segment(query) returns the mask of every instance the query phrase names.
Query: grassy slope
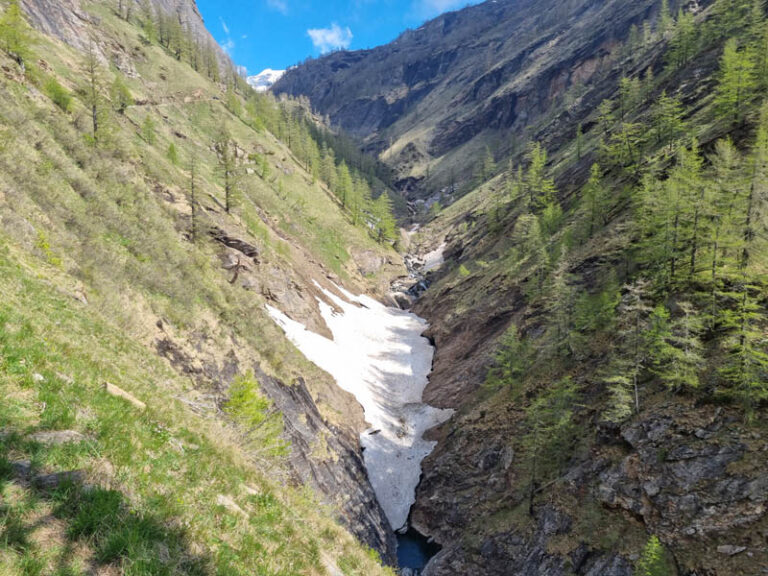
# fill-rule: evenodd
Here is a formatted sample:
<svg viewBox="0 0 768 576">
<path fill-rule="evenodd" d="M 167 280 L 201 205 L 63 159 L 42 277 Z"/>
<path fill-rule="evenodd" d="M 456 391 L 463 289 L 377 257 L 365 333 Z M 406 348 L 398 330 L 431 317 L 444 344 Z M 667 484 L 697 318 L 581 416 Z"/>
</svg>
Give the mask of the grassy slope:
<svg viewBox="0 0 768 576">
<path fill-rule="evenodd" d="M 96 147 L 86 142 L 89 116 L 77 99 L 68 115 L 59 110 L 2 55 L 0 89 L 0 392 L 7 400 L 0 409 L 2 496 L 0 500 L 0 573 L 80 573 L 91 567 L 128 573 L 322 574 L 330 562 L 350 574 L 379 574 L 378 563 L 332 520 L 333 511 L 324 509 L 309 492 L 281 484 L 283 463 L 276 457 L 262 455 L 257 462 L 241 447 L 242 435 L 208 411 L 191 411 L 189 404 L 204 405 L 208 391 L 158 358 L 152 348 L 159 320 L 172 328 L 179 342 L 201 333 L 212 351 L 236 345 L 239 355 L 287 381 L 303 375 L 318 396 L 333 383 L 299 356 L 263 312 L 263 297 L 228 283 L 230 274 L 219 268 L 220 248 L 205 240 L 194 245 L 188 241 L 189 213 L 186 170 L 170 163 L 165 152 L 173 141 L 184 165 L 192 153 L 198 158 L 199 196 L 206 224 L 219 227 L 260 248 L 260 266 L 305 279 L 331 271 L 359 286 L 386 282 L 387 269 L 378 278 L 362 279 L 348 254 L 367 251 L 386 258 L 390 255 L 349 222 L 325 190 L 313 183 L 276 138 L 253 130 L 224 109 L 222 90 L 154 46 L 142 46 L 136 28 L 115 18 L 108 2 L 85 6 L 99 18 L 99 46 L 128 55 L 141 77 L 125 80 L 139 105 L 129 108 L 124 117 L 111 113 L 108 140 Z M 274 176 L 266 182 L 254 175 L 244 179 L 234 216 L 225 216 L 210 141 L 221 124 L 226 124 L 243 150 L 267 152 Z M 37 74 L 52 75 L 73 91 L 82 80 L 82 55 L 49 38 L 36 36 Z M 85 492 L 71 486 L 47 494 L 18 479 L 8 462 L 31 460 L 33 473 L 82 469 L 96 490 Z M 48 448 L 29 440 L 31 431 L 73 429 L 86 434 L 86 442 Z M 145 413 L 100 391 L 105 380 L 121 387 L 149 404 Z M 149 114 L 157 127 L 153 146 L 140 139 L 140 126 Z M 100 74 L 106 92 L 115 72 L 104 67 Z"/>
</svg>

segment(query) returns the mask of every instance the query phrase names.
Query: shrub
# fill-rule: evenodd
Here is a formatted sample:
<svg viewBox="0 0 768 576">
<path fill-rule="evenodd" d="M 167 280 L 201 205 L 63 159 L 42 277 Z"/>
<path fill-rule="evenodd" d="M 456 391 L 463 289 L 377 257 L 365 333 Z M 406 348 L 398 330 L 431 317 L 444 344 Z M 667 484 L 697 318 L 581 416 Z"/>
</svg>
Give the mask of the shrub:
<svg viewBox="0 0 768 576">
<path fill-rule="evenodd" d="M 68 90 L 61 85 L 55 78 L 49 78 L 44 87 L 45 94 L 50 98 L 55 105 L 65 112 L 69 112 L 71 107 L 72 97 Z"/>
</svg>

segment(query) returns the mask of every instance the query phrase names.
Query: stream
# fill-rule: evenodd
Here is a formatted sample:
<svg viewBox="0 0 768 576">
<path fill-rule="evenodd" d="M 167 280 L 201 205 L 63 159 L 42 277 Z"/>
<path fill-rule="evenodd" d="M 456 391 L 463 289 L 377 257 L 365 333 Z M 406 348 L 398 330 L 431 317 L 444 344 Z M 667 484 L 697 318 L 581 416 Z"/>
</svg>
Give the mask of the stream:
<svg viewBox="0 0 768 576">
<path fill-rule="evenodd" d="M 422 335 L 428 327 L 426 321 L 410 312 L 386 306 L 367 296 L 356 296 L 337 286 L 333 292 L 316 284 L 328 301 L 317 299 L 320 312 L 333 336 L 329 339 L 313 332 L 272 306 L 267 306 L 268 312 L 305 357 L 333 376 L 340 388 L 354 395 L 364 410 L 365 418 L 370 427 L 362 433 L 360 438 L 365 464 L 372 487 L 392 529 L 398 532 L 398 558 L 404 573 L 417 575 L 439 548 L 408 526 L 408 517 L 420 479 L 422 460 L 433 451 L 436 443 L 422 438 L 425 432 L 449 419 L 454 411 L 435 408 L 423 403 L 422 398 L 431 370 L 434 348 Z"/>
</svg>

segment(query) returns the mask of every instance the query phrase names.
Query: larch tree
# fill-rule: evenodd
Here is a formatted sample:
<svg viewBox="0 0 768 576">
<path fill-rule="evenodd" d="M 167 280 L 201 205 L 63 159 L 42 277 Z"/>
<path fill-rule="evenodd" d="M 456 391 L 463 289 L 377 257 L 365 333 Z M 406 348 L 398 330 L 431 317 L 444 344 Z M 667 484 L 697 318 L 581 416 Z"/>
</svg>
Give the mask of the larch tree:
<svg viewBox="0 0 768 576">
<path fill-rule="evenodd" d="M 744 111 L 744 104 L 751 100 L 756 86 L 755 73 L 755 66 L 753 56 L 749 50 L 741 49 L 736 39 L 731 39 L 726 43 L 720 63 L 720 76 L 716 94 L 715 104 L 719 114 L 724 118 L 730 118 L 731 122 L 738 123 L 743 119 Z"/>
<path fill-rule="evenodd" d="M 23 69 L 30 52 L 31 38 L 29 27 L 20 8 L 19 0 L 11 0 L 6 10 L 0 19 L 0 48 L 15 60 Z"/>
</svg>

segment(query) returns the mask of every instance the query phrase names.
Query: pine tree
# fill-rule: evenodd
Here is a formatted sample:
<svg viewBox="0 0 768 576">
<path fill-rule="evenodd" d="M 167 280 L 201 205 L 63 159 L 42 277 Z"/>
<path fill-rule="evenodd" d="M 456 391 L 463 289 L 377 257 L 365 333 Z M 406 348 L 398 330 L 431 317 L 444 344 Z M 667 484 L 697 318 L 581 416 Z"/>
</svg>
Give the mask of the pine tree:
<svg viewBox="0 0 768 576">
<path fill-rule="evenodd" d="M 112 105 L 115 111 L 123 115 L 129 106 L 133 105 L 133 98 L 131 93 L 124 81 L 121 73 L 117 72 L 114 80 L 110 89 L 110 96 L 112 101 Z"/>
<path fill-rule="evenodd" d="M 704 364 L 700 335 L 703 330 L 703 322 L 691 303 L 681 301 L 678 305 L 683 315 L 671 322 L 669 311 L 662 305 L 656 307 L 651 315 L 650 326 L 648 333 L 650 362 L 654 373 L 658 375 L 668 389 L 678 391 L 685 389 L 696 389 L 699 385 L 699 374 Z"/>
<path fill-rule="evenodd" d="M 193 243 L 197 242 L 199 232 L 198 229 L 198 217 L 197 213 L 198 209 L 197 196 L 197 159 L 194 153 L 190 156 L 189 169 L 189 183 L 190 201 L 191 217 L 190 238 Z"/>
<path fill-rule="evenodd" d="M 150 145 L 154 145 L 156 138 L 156 132 L 155 134 L 156 124 L 152 118 L 151 114 L 148 113 L 145 117 L 142 123 L 141 130 L 141 134 L 143 139 Z"/>
<path fill-rule="evenodd" d="M 492 152 L 489 147 L 486 147 L 481 169 L 482 175 L 482 182 L 485 182 L 491 179 L 496 172 L 497 168 L 495 160 Z"/>
<path fill-rule="evenodd" d="M 675 24 L 669 4 L 669 0 L 662 0 L 661 9 L 659 17 L 658 27 L 659 33 L 662 39 L 666 38 L 668 34 L 674 30 Z"/>
<path fill-rule="evenodd" d="M 658 144 L 669 144 L 673 146 L 676 140 L 684 136 L 686 132 L 686 125 L 683 119 L 684 112 L 682 104 L 678 97 L 669 97 L 665 90 L 654 105 L 652 111 L 653 130 Z"/>
<path fill-rule="evenodd" d="M 671 576 L 675 573 L 669 568 L 664 548 L 656 535 L 652 535 L 649 539 L 636 565 L 635 576 Z"/>
<path fill-rule="evenodd" d="M 176 149 L 175 143 L 171 142 L 167 151 L 166 155 L 169 161 L 175 166 L 177 165 L 179 161 L 177 147 Z"/>
<path fill-rule="evenodd" d="M 574 445 L 575 433 L 574 411 L 577 406 L 579 395 L 576 385 L 566 377 L 556 382 L 541 393 L 526 410 L 526 428 L 528 432 L 523 440 L 525 448 L 530 472 L 529 495 L 529 514 L 533 514 L 533 503 L 538 484 L 541 478 L 558 472 L 570 457 Z"/>
<path fill-rule="evenodd" d="M 592 237 L 595 231 L 599 228 L 606 225 L 608 221 L 609 204 L 610 198 L 608 191 L 602 181 L 602 170 L 598 163 L 592 165 L 590 172 L 590 177 L 582 192 L 582 202 L 583 210 L 586 214 L 587 228 L 587 236 Z"/>
<path fill-rule="evenodd" d="M 382 191 L 378 198 L 373 202 L 372 207 L 373 216 L 375 221 L 376 239 L 382 244 L 395 241 L 396 239 L 397 229 L 393 213 L 392 201 L 386 191 Z"/>
<path fill-rule="evenodd" d="M 89 44 L 85 59 L 86 85 L 83 90 L 84 99 L 86 106 L 90 109 L 92 125 L 92 136 L 94 141 L 98 141 L 102 125 L 102 121 L 104 112 L 102 104 L 100 65 L 93 45 Z"/>
<path fill-rule="evenodd" d="M 554 180 L 546 176 L 547 153 L 540 143 L 534 143 L 529 150 L 528 157 L 530 164 L 526 176 L 526 188 L 529 195 L 530 206 L 535 209 L 539 210 L 554 202 L 556 190 Z"/>
<path fill-rule="evenodd" d="M 647 360 L 646 332 L 649 326 L 649 319 L 651 308 L 648 303 L 649 283 L 642 278 L 632 284 L 625 286 L 625 294 L 619 307 L 617 321 L 618 348 L 614 360 L 604 381 L 608 384 L 611 401 L 605 417 L 610 421 L 621 422 L 631 414 L 634 406 L 635 413 L 640 411 L 639 381 Z"/>
<path fill-rule="evenodd" d="M 353 184 L 350 172 L 346 162 L 342 160 L 337 169 L 336 184 L 335 193 L 341 202 L 344 208 L 348 208 L 352 192 Z"/>
<path fill-rule="evenodd" d="M 25 60 L 30 56 L 31 37 L 28 24 L 27 24 L 20 7 L 19 0 L 10 0 L 8 7 L 0 19 L 0 48 L 10 56 L 24 69 Z"/>
<path fill-rule="evenodd" d="M 720 77 L 715 100 L 717 109 L 721 117 L 730 118 L 733 123 L 740 122 L 744 114 L 744 104 L 752 99 L 756 85 L 754 59 L 749 51 L 740 49 L 737 40 L 731 39 L 726 43 L 723 55 L 720 62 Z"/>
<path fill-rule="evenodd" d="M 528 367 L 530 348 L 526 340 L 521 338 L 514 323 L 507 330 L 499 341 L 493 364 L 486 377 L 486 385 L 493 389 L 508 388 L 513 391 L 518 389 Z"/>
<path fill-rule="evenodd" d="M 214 150 L 216 151 L 218 162 L 218 171 L 222 179 L 225 193 L 225 212 L 230 213 L 233 207 L 235 195 L 238 183 L 237 147 L 226 127 L 223 127 L 217 135 L 214 144 Z"/>
<path fill-rule="evenodd" d="M 697 40 L 698 35 L 693 14 L 689 12 L 685 12 L 680 8 L 675 29 L 671 39 L 667 56 L 668 61 L 674 68 L 680 68 L 687 64 L 695 53 Z"/>
</svg>

